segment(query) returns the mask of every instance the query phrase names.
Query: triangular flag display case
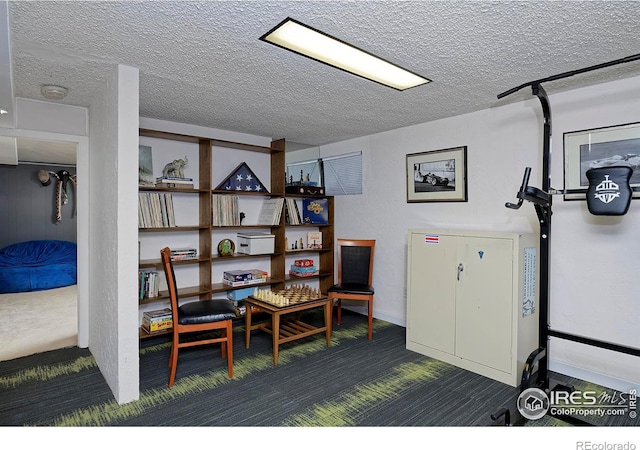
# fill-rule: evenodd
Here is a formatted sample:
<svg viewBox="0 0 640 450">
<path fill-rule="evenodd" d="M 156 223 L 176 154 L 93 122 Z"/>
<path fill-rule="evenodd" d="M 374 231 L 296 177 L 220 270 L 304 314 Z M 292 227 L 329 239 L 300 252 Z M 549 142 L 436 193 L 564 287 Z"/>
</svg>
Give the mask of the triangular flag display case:
<svg viewBox="0 0 640 450">
<path fill-rule="evenodd" d="M 198 177 L 193 189 L 180 189 L 175 187 L 139 186 L 140 194 L 154 193 L 173 196 L 173 202 L 179 202 L 181 223 L 171 227 L 139 228 L 140 252 L 139 270 L 161 271 L 160 248 L 184 246 L 186 240 L 197 249 L 197 257 L 172 262 L 182 274 L 184 282 L 178 284 L 179 300 L 218 298 L 237 299 L 238 291 L 247 286 L 230 286 L 224 283 L 222 274 L 228 270 L 252 268 L 257 264 L 270 274 L 262 286 L 277 291 L 295 283 L 302 283 L 301 278 L 290 275 L 288 269 L 295 259 L 304 258 L 313 259 L 318 267 L 318 274 L 304 279 L 304 283 L 315 284 L 323 293 L 334 283 L 334 256 L 333 197 L 322 195 L 303 195 L 285 192 L 285 139 L 275 140 L 268 146 L 225 141 L 207 137 L 193 136 L 140 128 L 140 144 L 171 151 L 172 145 L 176 145 L 176 154 L 182 154 L 182 148 L 193 153 L 192 171 L 197 171 Z M 297 209 L 302 207 L 303 200 L 310 198 L 327 200 L 328 224 L 304 224 L 301 219 L 294 224 L 286 220 L 286 214 L 281 214 L 261 224 L 236 224 L 224 225 L 217 223 L 214 198 L 219 199 L 241 197 L 245 208 L 259 208 L 257 200 L 284 204 L 286 200 Z M 246 234 L 247 231 L 273 235 L 274 248 L 271 254 L 246 254 L 229 249 L 219 253 L 217 245 L 222 240 L 233 241 L 233 235 Z M 215 189 L 212 181 L 214 168 L 219 169 L 226 156 L 232 156 L 228 152 L 243 151 L 246 158 Z M 163 309 L 169 300 L 165 285 L 162 281 L 157 297 L 138 299 L 140 318 L 146 310 Z M 268 182 L 265 186 L 251 169 L 251 165 L 257 168 L 259 163 L 269 165 Z M 304 243 L 309 231 L 322 233 L 322 246 L 310 246 Z M 152 336 L 141 328 L 138 336 L 142 339 Z M 166 334 L 171 330 L 163 330 L 160 334 Z M 241 309 L 239 305 L 238 312 L 241 321 Z"/>
<path fill-rule="evenodd" d="M 269 193 L 269 191 L 263 183 L 258 178 L 249 167 L 246 162 L 243 162 L 233 170 L 229 176 L 215 189 L 218 190 L 237 191 L 252 192 L 260 192 Z"/>
</svg>

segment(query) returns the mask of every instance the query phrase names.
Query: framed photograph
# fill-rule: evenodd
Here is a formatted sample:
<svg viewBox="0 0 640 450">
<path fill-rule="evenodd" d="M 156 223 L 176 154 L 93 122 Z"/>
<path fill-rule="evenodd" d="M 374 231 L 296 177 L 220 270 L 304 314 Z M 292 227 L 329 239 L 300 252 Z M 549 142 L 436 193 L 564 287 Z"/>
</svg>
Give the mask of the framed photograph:
<svg viewBox="0 0 640 450">
<path fill-rule="evenodd" d="M 586 200 L 586 192 L 589 184 L 585 174 L 591 168 L 613 166 L 630 166 L 634 171 L 629 183 L 633 187 L 640 186 L 640 158 L 640 122 L 622 125 L 564 133 L 564 178 L 565 200 Z M 640 198 L 640 192 L 633 192 L 633 198 Z"/>
<path fill-rule="evenodd" d="M 152 147 L 143 145 L 139 145 L 139 186 L 155 186 L 155 179 L 153 175 Z"/>
<path fill-rule="evenodd" d="M 407 202 L 467 202 L 467 146 L 453 148 L 410 154 L 406 155 Z"/>
</svg>

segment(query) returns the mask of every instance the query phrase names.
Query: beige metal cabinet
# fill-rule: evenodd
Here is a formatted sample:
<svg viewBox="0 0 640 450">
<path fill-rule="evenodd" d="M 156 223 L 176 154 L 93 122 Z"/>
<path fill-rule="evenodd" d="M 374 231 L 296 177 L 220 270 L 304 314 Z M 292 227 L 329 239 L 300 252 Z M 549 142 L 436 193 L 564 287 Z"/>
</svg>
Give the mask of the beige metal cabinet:
<svg viewBox="0 0 640 450">
<path fill-rule="evenodd" d="M 513 386 L 519 385 L 522 369 L 527 357 L 538 345 L 537 329 L 538 321 L 537 308 L 538 244 L 536 235 L 510 233 L 439 230 L 410 230 L 408 236 L 407 321 L 407 349 L 444 361 Z"/>
</svg>

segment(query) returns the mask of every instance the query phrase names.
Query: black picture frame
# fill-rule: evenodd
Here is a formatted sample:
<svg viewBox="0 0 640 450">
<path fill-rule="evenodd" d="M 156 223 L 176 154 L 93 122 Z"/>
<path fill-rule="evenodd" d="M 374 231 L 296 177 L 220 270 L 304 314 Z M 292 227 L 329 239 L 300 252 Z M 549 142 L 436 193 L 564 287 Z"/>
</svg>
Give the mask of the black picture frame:
<svg viewBox="0 0 640 450">
<path fill-rule="evenodd" d="M 640 154 L 640 123 L 630 123 L 626 124 L 568 132 L 563 133 L 564 159 L 564 200 L 586 200 L 586 192 L 589 185 L 585 172 L 590 168 L 624 165 L 635 169 L 630 181 L 631 188 L 640 186 Z M 632 198 L 640 198 L 640 192 L 634 192 Z"/>
<path fill-rule="evenodd" d="M 468 202 L 467 181 L 467 146 L 449 148 L 406 155 L 406 181 L 407 203 L 426 202 Z"/>
</svg>

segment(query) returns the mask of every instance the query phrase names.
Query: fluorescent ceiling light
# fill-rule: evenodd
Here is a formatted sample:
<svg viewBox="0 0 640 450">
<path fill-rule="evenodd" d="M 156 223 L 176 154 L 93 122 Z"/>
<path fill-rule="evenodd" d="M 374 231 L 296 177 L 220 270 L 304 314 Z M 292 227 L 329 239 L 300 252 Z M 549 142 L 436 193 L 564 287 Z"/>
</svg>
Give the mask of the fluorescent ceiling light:
<svg viewBox="0 0 640 450">
<path fill-rule="evenodd" d="M 431 82 L 425 78 L 324 33 L 290 18 L 287 18 L 273 29 L 264 35 L 260 39 L 278 46 L 365 78 L 399 90 L 403 90 Z"/>
</svg>

